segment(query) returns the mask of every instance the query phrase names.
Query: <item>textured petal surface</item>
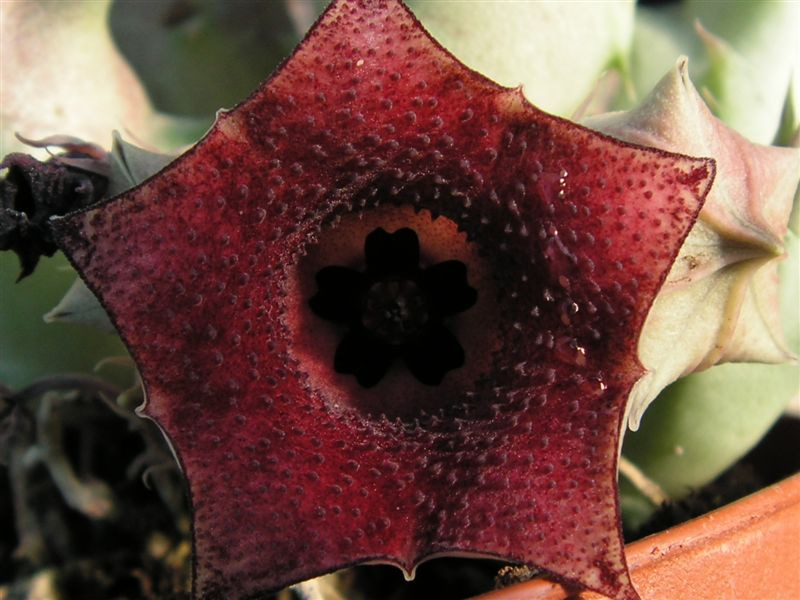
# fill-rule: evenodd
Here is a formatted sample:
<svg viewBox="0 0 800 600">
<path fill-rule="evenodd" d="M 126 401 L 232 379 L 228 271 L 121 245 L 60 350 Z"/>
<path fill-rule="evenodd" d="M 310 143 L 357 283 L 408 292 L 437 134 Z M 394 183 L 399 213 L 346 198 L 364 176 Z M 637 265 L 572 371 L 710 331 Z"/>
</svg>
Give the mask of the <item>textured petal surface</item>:
<svg viewBox="0 0 800 600">
<path fill-rule="evenodd" d="M 800 178 L 800 149 L 773 147 L 753 144 L 715 118 L 704 103 L 689 78 L 685 57 L 667 74 L 640 106 L 629 112 L 597 116 L 587 120 L 587 125 L 626 141 L 645 144 L 667 150 L 713 157 L 717 163 L 717 177 L 699 218 L 686 240 L 649 317 L 640 343 L 640 358 L 649 373 L 638 385 L 629 405 L 631 426 L 637 428 L 642 412 L 664 387 L 681 376 L 722 362 L 743 361 L 781 363 L 792 357 L 784 342 L 779 315 L 777 263 L 784 256 L 783 244 L 793 200 Z M 682 352 L 664 352 L 680 343 Z"/>
<path fill-rule="evenodd" d="M 464 67 L 436 44 L 399 2 L 335 2 L 290 59 L 241 106 L 223 115 L 203 141 L 154 178 L 108 203 L 54 223 L 60 243 L 107 308 L 140 367 L 149 400 L 144 410 L 166 430 L 187 475 L 194 514 L 195 590 L 201 598 L 243 598 L 365 560 L 391 562 L 410 572 L 424 558 L 453 552 L 492 556 L 538 565 L 562 579 L 620 598 L 637 597 L 627 574 L 618 522 L 616 458 L 625 400 L 641 372 L 635 346 L 648 309 L 697 214 L 713 177 L 713 163 L 622 144 L 536 110 L 517 91 L 502 88 Z M 435 265 L 473 247 L 477 258 L 467 267 L 479 301 L 452 330 L 465 343 L 466 365 L 439 386 L 398 387 L 391 375 L 370 391 L 347 387 L 315 353 L 324 336 L 299 290 L 309 261 L 322 247 L 335 265 L 358 267 L 334 255 L 349 244 L 363 253 L 359 224 L 383 219 L 389 232 L 420 222 L 421 261 Z"/>
</svg>

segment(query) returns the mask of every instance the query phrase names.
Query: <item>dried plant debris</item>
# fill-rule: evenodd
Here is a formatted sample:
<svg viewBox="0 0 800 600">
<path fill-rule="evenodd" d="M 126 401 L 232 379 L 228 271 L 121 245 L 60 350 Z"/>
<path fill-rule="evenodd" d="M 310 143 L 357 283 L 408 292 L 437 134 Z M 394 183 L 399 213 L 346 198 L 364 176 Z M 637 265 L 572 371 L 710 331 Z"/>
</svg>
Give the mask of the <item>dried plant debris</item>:
<svg viewBox="0 0 800 600">
<path fill-rule="evenodd" d="M 0 583 L 0 596 L 6 592 L 10 598 L 43 594 L 48 598 L 178 598 L 189 594 L 189 517 L 181 475 L 161 434 L 153 424 L 116 405 L 116 397 L 123 391 L 95 377 L 67 376 L 43 380 L 17 392 L 4 392 L 4 410 L 0 416 L 0 471 L 3 480 L 0 497 L 9 499 L 12 506 L 4 507 L 0 539 Z"/>
<path fill-rule="evenodd" d="M 64 214 L 91 205 L 104 197 L 108 183 L 105 151 L 95 146 L 67 136 L 55 136 L 41 141 L 23 140 L 35 146 L 61 146 L 65 151 L 44 162 L 22 153 L 8 154 L 0 163 L 0 170 L 7 169 L 5 176 L 0 182 L 0 251 L 7 250 L 14 251 L 19 257 L 21 269 L 19 280 L 33 272 L 41 256 L 51 256 L 58 250 L 48 226 L 48 221 L 51 216 Z"/>
</svg>

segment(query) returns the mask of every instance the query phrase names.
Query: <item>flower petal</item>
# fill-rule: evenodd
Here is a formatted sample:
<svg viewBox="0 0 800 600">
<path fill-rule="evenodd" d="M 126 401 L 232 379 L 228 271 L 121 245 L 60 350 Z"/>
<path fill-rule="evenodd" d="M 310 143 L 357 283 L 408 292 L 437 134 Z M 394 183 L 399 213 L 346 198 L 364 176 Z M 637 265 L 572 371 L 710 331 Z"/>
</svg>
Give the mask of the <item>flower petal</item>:
<svg viewBox="0 0 800 600">
<path fill-rule="evenodd" d="M 196 591 L 202 598 L 244 598 L 357 562 L 385 560 L 410 572 L 426 557 L 448 553 L 496 556 L 540 566 L 563 579 L 621 599 L 637 598 L 625 566 L 616 495 L 616 461 L 625 400 L 642 372 L 635 348 L 647 311 L 702 204 L 714 174 L 713 162 L 624 144 L 536 110 L 515 90 L 503 89 L 460 64 L 431 39 L 399 1 L 338 1 L 333 3 L 292 57 L 240 107 L 221 115 L 212 131 L 196 146 L 146 183 L 111 201 L 53 223 L 58 240 L 107 308 L 139 365 L 149 401 L 143 410 L 167 431 L 186 472 L 194 511 Z M 484 264 L 493 288 L 477 297 L 486 318 L 469 320 L 471 339 L 482 340 L 485 360 L 466 355 L 466 367 L 445 376 L 440 387 L 398 384 L 391 373 L 371 390 L 355 390 L 313 351 L 318 336 L 303 337 L 308 298 L 296 292 L 304 260 L 332 237 L 353 248 L 353 224 L 385 215 L 396 222 L 422 212 L 445 223 L 448 243 L 462 245 L 442 259 L 473 254 Z M 454 317 L 453 331 L 461 340 L 467 313 Z"/>
</svg>

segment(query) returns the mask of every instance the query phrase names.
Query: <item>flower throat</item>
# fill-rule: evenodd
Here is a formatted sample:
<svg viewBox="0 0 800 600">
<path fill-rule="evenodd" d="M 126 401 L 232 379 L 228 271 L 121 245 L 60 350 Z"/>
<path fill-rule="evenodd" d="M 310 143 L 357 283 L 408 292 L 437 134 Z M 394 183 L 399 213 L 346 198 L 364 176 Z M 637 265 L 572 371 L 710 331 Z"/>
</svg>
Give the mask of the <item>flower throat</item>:
<svg viewBox="0 0 800 600">
<path fill-rule="evenodd" d="M 361 387 L 372 387 L 382 379 L 396 359 L 401 359 L 413 375 L 423 384 L 439 385 L 448 371 L 463 366 L 465 358 L 462 346 L 446 326 L 446 319 L 473 306 L 477 299 L 477 291 L 467 283 L 467 268 L 462 261 L 449 260 L 424 268 L 420 266 L 420 248 L 417 233 L 409 228 L 399 229 L 392 234 L 379 227 L 367 235 L 364 244 L 365 271 L 358 271 L 344 266 L 326 266 L 316 273 L 317 292 L 308 303 L 316 316 L 349 327 L 337 347 L 334 359 L 334 370 L 340 373 L 354 375 Z"/>
</svg>

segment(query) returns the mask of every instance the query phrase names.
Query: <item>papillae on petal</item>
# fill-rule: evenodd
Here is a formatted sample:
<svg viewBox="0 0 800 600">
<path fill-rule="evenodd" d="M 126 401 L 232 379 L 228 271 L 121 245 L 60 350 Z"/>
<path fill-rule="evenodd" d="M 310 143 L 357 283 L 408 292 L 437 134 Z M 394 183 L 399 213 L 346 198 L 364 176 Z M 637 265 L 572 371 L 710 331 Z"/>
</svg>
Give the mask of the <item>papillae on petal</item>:
<svg viewBox="0 0 800 600">
<path fill-rule="evenodd" d="M 714 162 L 619 142 L 533 108 L 519 90 L 505 89 L 463 66 L 433 40 L 398 0 L 336 0 L 285 64 L 241 105 L 224 114 L 199 144 L 141 185 L 91 209 L 51 222 L 60 244 L 102 302 L 138 362 L 148 399 L 144 412 L 164 428 L 185 471 L 193 507 L 196 593 L 205 599 L 252 597 L 318 574 L 362 562 L 388 561 L 411 573 L 422 560 L 445 554 L 492 556 L 537 565 L 564 580 L 625 600 L 637 598 L 626 568 L 616 489 L 617 452 L 625 402 L 642 371 L 635 348 L 646 314 L 706 196 L 714 176 Z M 396 371 L 368 391 L 334 370 L 334 355 L 319 352 L 333 330 L 307 306 L 324 267 L 357 263 L 369 231 L 407 227 L 419 233 L 421 262 L 431 265 L 456 258 L 468 266 L 468 283 L 477 290 L 476 306 L 454 316 L 453 331 L 465 349 L 464 367 L 452 371 L 438 387 L 407 383 Z"/>
</svg>

